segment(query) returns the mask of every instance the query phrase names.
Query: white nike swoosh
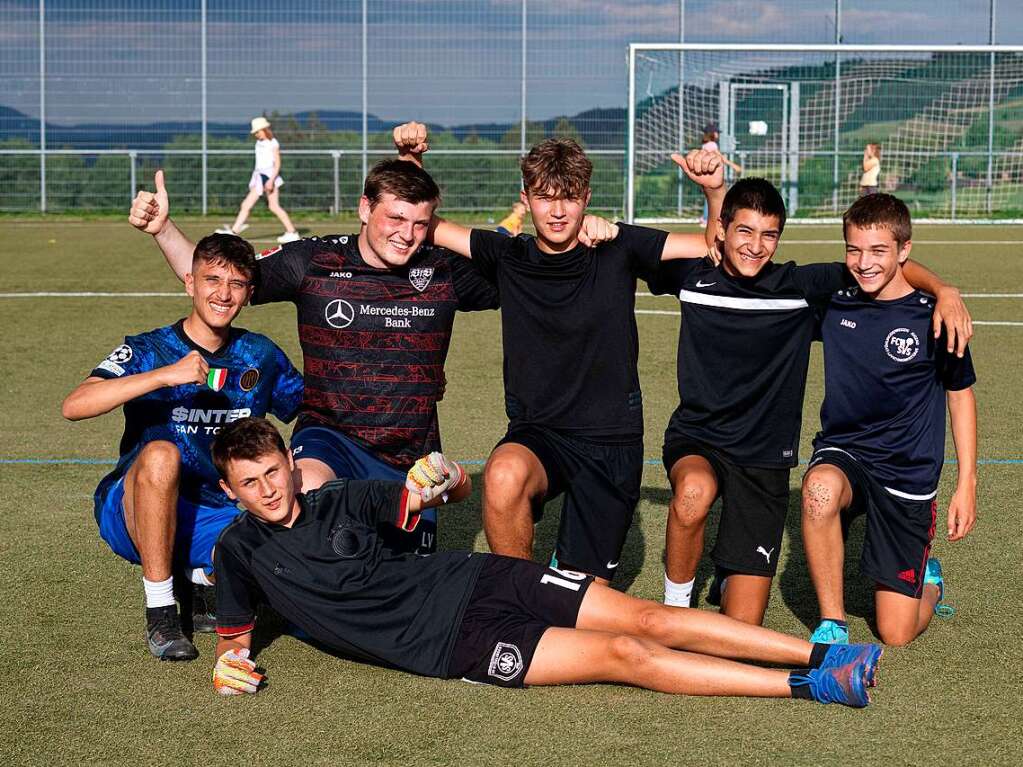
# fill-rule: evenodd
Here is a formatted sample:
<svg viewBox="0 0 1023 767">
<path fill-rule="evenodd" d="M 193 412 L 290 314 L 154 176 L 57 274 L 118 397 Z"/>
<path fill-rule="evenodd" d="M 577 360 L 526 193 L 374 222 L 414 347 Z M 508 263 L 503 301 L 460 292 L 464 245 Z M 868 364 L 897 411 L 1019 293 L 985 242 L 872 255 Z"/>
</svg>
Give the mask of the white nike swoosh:
<svg viewBox="0 0 1023 767">
<path fill-rule="evenodd" d="M 697 281 L 695 287 L 699 288 L 703 288 L 712 286 L 716 284 L 716 282 L 706 283 L 701 282 L 703 281 Z"/>
<path fill-rule="evenodd" d="M 607 569 L 614 569 L 618 567 L 619 566 L 619 562 L 610 562 L 610 561 L 606 564 Z"/>
</svg>

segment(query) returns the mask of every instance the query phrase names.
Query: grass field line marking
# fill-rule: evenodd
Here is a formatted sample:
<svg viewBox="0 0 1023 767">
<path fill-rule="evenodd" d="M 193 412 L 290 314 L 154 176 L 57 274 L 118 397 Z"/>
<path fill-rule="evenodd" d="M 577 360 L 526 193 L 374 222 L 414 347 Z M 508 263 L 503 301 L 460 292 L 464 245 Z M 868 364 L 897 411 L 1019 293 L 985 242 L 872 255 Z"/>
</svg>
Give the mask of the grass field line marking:
<svg viewBox="0 0 1023 767">
<path fill-rule="evenodd" d="M 0 298 L 28 298 L 51 297 L 69 298 L 77 297 L 130 298 L 153 297 L 183 297 L 187 294 L 183 291 L 175 292 L 92 292 L 84 291 L 82 292 L 16 292 L 0 293 Z"/>
<path fill-rule="evenodd" d="M 0 465 L 116 465 L 117 461 L 113 459 L 69 458 L 0 458 Z M 1023 459 L 978 459 L 977 464 L 982 465 L 1023 465 Z M 487 459 L 469 459 L 465 460 L 455 459 L 458 463 L 465 465 L 485 465 Z M 646 465 L 662 465 L 662 459 L 651 458 L 643 460 Z M 948 458 L 943 462 L 947 465 L 954 465 L 958 463 L 956 459 Z M 804 465 L 809 461 L 802 459 L 798 462 Z"/>
<path fill-rule="evenodd" d="M 975 326 L 996 326 L 1019 327 L 1023 327 L 1023 321 L 981 321 L 975 320 L 971 323 Z M 635 313 L 641 315 L 655 315 L 679 317 L 679 311 L 659 310 L 646 310 L 636 309 Z"/>
<path fill-rule="evenodd" d="M 961 298 L 1023 298 L 1023 293 L 962 293 Z M 643 292 L 637 291 L 634 296 L 639 297 L 667 298 L 676 299 L 677 297 L 671 294 L 653 294 L 649 292 Z"/>
</svg>

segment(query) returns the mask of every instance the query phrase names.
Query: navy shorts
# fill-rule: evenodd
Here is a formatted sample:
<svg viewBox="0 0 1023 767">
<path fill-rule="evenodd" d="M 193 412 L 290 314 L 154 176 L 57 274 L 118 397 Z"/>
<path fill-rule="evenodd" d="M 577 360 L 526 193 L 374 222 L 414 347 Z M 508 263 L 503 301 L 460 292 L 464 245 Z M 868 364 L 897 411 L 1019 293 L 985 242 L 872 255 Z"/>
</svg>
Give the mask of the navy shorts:
<svg viewBox="0 0 1023 767">
<path fill-rule="evenodd" d="M 663 462 L 669 475 L 676 462 L 685 456 L 699 456 L 707 460 L 715 473 L 722 509 L 717 538 L 710 556 L 718 567 L 734 573 L 773 577 L 776 572 L 789 502 L 789 468 L 761 468 L 736 465 L 718 449 L 696 441 L 671 441 L 663 447 Z"/>
<path fill-rule="evenodd" d="M 506 687 L 522 687 L 537 646 L 545 631 L 551 627 L 574 628 L 585 593 L 593 581 L 591 576 L 549 568 L 531 561 L 488 554 L 464 612 L 449 666 L 449 677 Z"/>
<path fill-rule="evenodd" d="M 534 511 L 534 519 L 540 520 L 545 503 L 564 494 L 557 543 L 552 564 L 563 569 L 583 572 L 609 580 L 614 576 L 640 494 L 643 466 L 643 443 L 619 445 L 599 443 L 569 437 L 546 427 L 527 425 L 512 427 L 498 445 L 512 443 L 524 446 L 536 455 L 545 470 L 548 482 L 548 492 Z"/>
<path fill-rule="evenodd" d="M 175 530 L 174 563 L 176 567 L 193 569 L 201 566 L 209 574 L 213 573 L 213 549 L 222 530 L 242 513 L 235 505 L 215 506 L 205 506 L 179 497 Z M 118 556 L 135 564 L 141 564 L 141 558 L 128 532 L 124 516 L 124 475 L 115 482 L 98 487 L 95 496 L 95 516 L 102 538 Z"/>
<path fill-rule="evenodd" d="M 860 515 L 866 515 L 866 530 L 860 562 L 860 571 L 879 584 L 914 599 L 922 596 L 924 574 L 935 530 L 937 505 L 935 497 L 904 497 L 905 493 L 895 494 L 874 477 L 859 461 L 847 452 L 838 448 L 823 448 L 815 451 L 810 461 L 810 468 L 820 465 L 832 465 L 841 470 L 850 483 L 853 498 L 850 507 L 842 511 L 844 532 L 850 522 Z"/>
<path fill-rule="evenodd" d="M 318 426 L 307 426 L 293 433 L 291 444 L 292 455 L 297 460 L 309 458 L 318 460 L 329 466 L 337 478 L 390 480 L 405 483 L 407 470 L 385 462 L 364 447 L 337 430 Z M 429 554 L 436 551 L 437 519 L 436 508 L 424 509 L 415 532 L 406 532 L 390 524 L 382 524 L 379 531 L 386 546 L 394 551 L 405 553 Z"/>
</svg>

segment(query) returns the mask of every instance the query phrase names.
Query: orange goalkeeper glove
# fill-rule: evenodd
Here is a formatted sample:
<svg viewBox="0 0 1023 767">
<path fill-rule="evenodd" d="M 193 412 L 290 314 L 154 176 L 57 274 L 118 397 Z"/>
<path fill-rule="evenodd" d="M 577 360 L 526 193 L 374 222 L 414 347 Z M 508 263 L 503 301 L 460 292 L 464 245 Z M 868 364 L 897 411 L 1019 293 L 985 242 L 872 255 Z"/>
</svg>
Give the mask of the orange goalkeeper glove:
<svg viewBox="0 0 1023 767">
<path fill-rule="evenodd" d="M 462 484 L 465 478 L 464 472 L 458 464 L 446 458 L 442 453 L 434 452 L 417 460 L 407 474 L 406 487 L 409 491 L 418 494 L 426 503 L 440 495 L 446 502 L 448 492 Z"/>
<path fill-rule="evenodd" d="M 257 692 L 264 679 L 263 675 L 255 672 L 255 663 L 249 659 L 249 650 L 244 648 L 237 651 L 229 651 L 220 656 L 213 671 L 213 685 L 216 692 L 221 695 L 237 695 Z"/>
</svg>

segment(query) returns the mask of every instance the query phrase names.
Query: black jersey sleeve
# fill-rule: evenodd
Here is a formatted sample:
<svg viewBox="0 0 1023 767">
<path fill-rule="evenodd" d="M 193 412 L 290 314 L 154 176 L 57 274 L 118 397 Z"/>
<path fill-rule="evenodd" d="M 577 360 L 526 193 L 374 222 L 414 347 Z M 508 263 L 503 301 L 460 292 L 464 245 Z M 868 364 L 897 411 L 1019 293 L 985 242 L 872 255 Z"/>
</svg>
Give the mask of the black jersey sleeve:
<svg viewBox="0 0 1023 767">
<path fill-rule="evenodd" d="M 661 258 L 669 232 L 651 228 L 618 223 L 619 233 L 615 241 L 627 252 L 633 271 L 636 275 L 645 279 L 656 274 L 661 264 Z"/>
<path fill-rule="evenodd" d="M 451 259 L 452 279 L 454 288 L 458 301 L 458 309 L 462 311 L 474 311 L 499 308 L 499 297 L 497 287 L 493 280 L 484 276 L 482 269 L 474 260 L 452 254 Z"/>
<path fill-rule="evenodd" d="M 294 300 L 306 274 L 309 263 L 315 252 L 314 242 L 309 239 L 305 239 L 269 249 L 256 256 L 256 270 L 252 303 L 257 304 Z"/>
<path fill-rule="evenodd" d="M 970 351 L 967 347 L 962 358 L 947 351 L 947 336 L 944 331 L 935 342 L 935 358 L 943 388 L 947 391 L 958 391 L 968 388 L 974 384 L 977 380 Z"/>
<path fill-rule="evenodd" d="M 656 295 L 663 295 L 667 294 L 678 296 L 688 275 L 699 265 L 707 263 L 705 259 L 674 259 L 666 261 L 661 261 L 653 272 L 645 277 L 651 292 Z"/>
<path fill-rule="evenodd" d="M 496 282 L 500 261 L 510 253 L 516 239 L 499 233 L 486 230 L 472 229 L 470 236 L 470 251 L 473 263 L 477 265 L 484 277 Z"/>
<path fill-rule="evenodd" d="M 253 630 L 255 623 L 255 611 L 261 598 L 261 592 L 256 582 L 247 559 L 235 544 L 239 531 L 232 525 L 225 529 L 217 543 L 214 552 L 214 566 L 217 607 L 217 635 L 227 638 L 247 633 Z"/>
<path fill-rule="evenodd" d="M 833 262 L 792 266 L 790 277 L 794 286 L 808 301 L 814 302 L 829 298 L 833 293 L 856 284 L 854 279 L 843 262 Z"/>
</svg>

